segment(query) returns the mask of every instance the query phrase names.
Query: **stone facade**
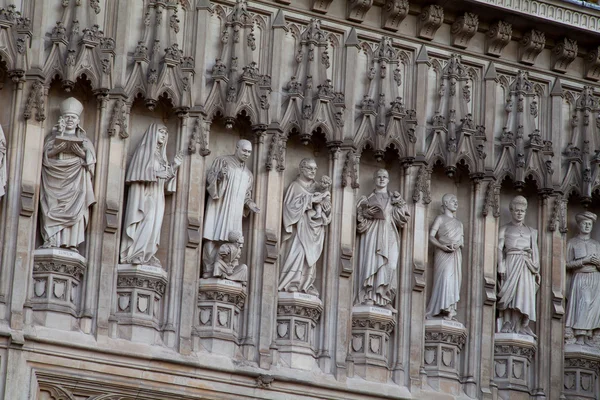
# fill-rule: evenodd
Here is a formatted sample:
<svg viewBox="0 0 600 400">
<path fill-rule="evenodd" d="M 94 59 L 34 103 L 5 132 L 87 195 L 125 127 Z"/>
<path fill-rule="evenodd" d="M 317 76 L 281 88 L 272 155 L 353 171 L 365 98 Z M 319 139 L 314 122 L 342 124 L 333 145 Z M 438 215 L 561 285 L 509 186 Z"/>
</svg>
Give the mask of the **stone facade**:
<svg viewBox="0 0 600 400">
<path fill-rule="evenodd" d="M 600 210 L 600 9 L 585 2 L 477 0 L 446 2 L 407 0 L 0 0 L 0 271 L 0 397 L 7 400 L 260 399 L 600 399 L 600 283 L 589 283 L 600 260 L 586 241 L 600 239 L 596 215 Z M 203 275 L 206 235 L 207 177 L 216 158 L 236 154 L 240 142 L 252 144 L 239 170 L 249 171 L 242 181 L 250 185 L 242 227 L 230 240 L 209 238 L 217 252 Z M 64 222 L 78 237 L 51 239 L 49 211 L 67 214 L 46 191 L 60 192 L 60 177 L 48 171 L 65 165 L 51 143 L 62 131 L 68 103 L 79 119 L 70 142 L 87 144 L 77 168 L 90 182 L 85 205 L 74 218 L 79 226 Z M 452 305 L 425 317 L 432 293 L 446 287 L 434 281 L 435 246 L 430 243 L 430 229 L 441 212 L 443 194 L 452 194 L 460 206 L 447 215 L 461 222 L 462 240 L 437 246 L 437 251 L 461 250 L 452 267 L 461 269 Z M 128 166 L 149 160 L 135 155 L 152 123 L 166 131 L 152 151 L 163 171 L 150 180 L 169 179 L 169 183 L 127 178 Z M 503 329 L 507 311 L 524 311 L 503 284 L 521 281 L 507 274 L 530 270 L 529 311 L 518 313 L 521 329 Z M 135 244 L 153 244 L 142 259 L 122 259 L 124 230 L 134 226 Z M 151 186 L 160 211 L 141 226 L 133 216 Z M 317 251 L 307 250 L 302 225 L 320 218 Z M 281 222 L 303 195 L 309 200 L 292 224 Z M 570 294 L 585 298 L 585 311 L 570 319 Z M 509 205 L 517 195 L 527 198 L 527 212 L 519 219 Z M 292 249 L 303 249 L 300 261 L 281 274 Z M 389 240 L 394 234 L 390 254 L 368 238 Z M 299 167 L 319 167 L 320 182 Z M 402 219 L 390 221 L 394 208 L 402 209 Z M 506 256 L 507 273 L 497 269 Z M 292 183 L 299 187 L 284 201 Z M 528 238 L 517 247 L 506 242 Z M 155 228 L 149 240 L 141 234 Z"/>
</svg>

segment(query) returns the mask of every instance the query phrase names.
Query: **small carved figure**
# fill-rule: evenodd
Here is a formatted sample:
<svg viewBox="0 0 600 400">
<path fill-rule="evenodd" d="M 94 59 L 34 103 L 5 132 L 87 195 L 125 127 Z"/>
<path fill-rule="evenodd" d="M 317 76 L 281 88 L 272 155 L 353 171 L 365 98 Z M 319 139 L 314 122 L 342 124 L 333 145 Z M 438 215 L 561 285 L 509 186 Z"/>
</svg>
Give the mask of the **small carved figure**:
<svg viewBox="0 0 600 400">
<path fill-rule="evenodd" d="M 68 98 L 60 104 L 61 117 L 58 123 L 46 137 L 44 142 L 42 166 L 42 176 L 40 192 L 41 223 L 42 227 L 41 232 L 44 242 L 42 247 L 46 248 L 57 247 L 65 247 L 73 251 L 77 251 L 77 247 L 85 240 L 85 231 L 89 218 L 89 207 L 95 203 L 92 181 L 96 160 L 93 144 L 88 139 L 84 130 L 79 126 L 80 116 L 83 110 L 83 105 L 74 98 Z"/>
<path fill-rule="evenodd" d="M 134 264 L 141 264 L 161 266 L 160 262 L 155 256 L 160 243 L 160 236 L 165 206 L 165 192 L 174 193 L 178 169 L 182 162 L 182 154 L 178 152 L 173 162 L 169 165 L 166 154 L 168 135 L 167 129 L 164 125 L 151 124 L 134 153 L 128 168 L 126 176 L 126 182 L 129 186 L 127 206 L 125 214 L 120 256 L 121 263 Z"/>
<path fill-rule="evenodd" d="M 499 232 L 498 255 L 498 273 L 500 277 L 500 291 L 498 295 L 498 309 L 502 311 L 502 332 L 509 333 L 518 333 L 536 337 L 529 325 L 530 321 L 536 321 L 536 294 L 540 281 L 540 268 L 537 230 L 525 225 L 524 220 L 527 208 L 527 200 L 522 196 L 516 196 L 510 203 L 509 207 L 512 218 L 512 222 L 501 227 Z"/>
<path fill-rule="evenodd" d="M 458 207 L 457 197 L 453 194 L 445 194 L 442 198 L 442 214 L 436 217 L 430 230 L 430 241 L 434 247 L 434 267 L 433 288 L 426 315 L 427 319 L 444 313 L 446 319 L 455 320 L 457 304 L 460 299 L 460 291 L 462 276 L 462 249 L 464 242 L 463 224 L 454 217 Z"/>
<path fill-rule="evenodd" d="M 325 235 L 325 227 L 330 223 L 331 205 L 329 187 L 332 181 L 325 176 L 319 184 L 314 181 L 317 169 L 315 159 L 307 158 L 301 161 L 299 167 L 300 173 L 288 188 L 284 200 L 283 210 L 284 240 L 287 246 L 279 283 L 279 291 L 294 292 L 302 292 L 318 296 L 318 292 L 314 285 L 316 277 L 316 264 L 322 253 Z"/>
<path fill-rule="evenodd" d="M 394 309 L 392 304 L 397 292 L 397 274 L 400 251 L 400 241 L 399 228 L 406 224 L 410 216 L 406 203 L 398 192 L 390 192 L 387 188 L 389 181 L 388 171 L 384 169 L 378 169 L 374 174 L 375 190 L 367 197 L 362 195 L 357 204 L 358 260 L 359 270 L 355 304 L 374 305 Z"/>
<path fill-rule="evenodd" d="M 230 231 L 228 235 L 228 241 L 220 245 L 214 259 L 207 263 L 203 274 L 203 278 L 217 277 L 239 282 L 246 286 L 248 275 L 248 270 L 247 265 L 238 263 L 240 259 L 244 242 L 244 238 L 241 232 L 235 231 Z"/>
<path fill-rule="evenodd" d="M 600 328 L 600 243 L 590 237 L 593 225 L 597 218 L 596 214 L 586 211 L 575 215 L 580 233 L 569 241 L 567 245 L 567 269 L 571 271 L 573 275 L 567 309 L 566 326 L 572 328 L 578 344 L 585 344 L 586 340 L 592 339 L 593 331 Z"/>
</svg>

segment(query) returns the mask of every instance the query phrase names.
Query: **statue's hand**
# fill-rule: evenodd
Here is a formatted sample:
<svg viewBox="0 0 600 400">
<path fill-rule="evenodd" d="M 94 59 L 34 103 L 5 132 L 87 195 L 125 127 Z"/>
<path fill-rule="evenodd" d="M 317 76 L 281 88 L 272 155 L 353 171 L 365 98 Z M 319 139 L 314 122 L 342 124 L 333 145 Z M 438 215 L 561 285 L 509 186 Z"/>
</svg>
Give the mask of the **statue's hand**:
<svg viewBox="0 0 600 400">
<path fill-rule="evenodd" d="M 254 213 L 260 213 L 260 209 L 253 201 L 249 201 L 246 205 L 247 205 L 248 209 Z"/>
<path fill-rule="evenodd" d="M 54 146 L 53 149 L 54 154 L 57 154 L 63 152 L 67 149 L 67 144 L 66 142 L 62 142 L 57 145 Z"/>
<path fill-rule="evenodd" d="M 454 245 L 452 244 L 447 245 L 443 246 L 442 250 L 449 253 L 454 252 Z"/>
<path fill-rule="evenodd" d="M 228 170 L 226 166 L 225 166 L 218 172 L 217 179 L 218 181 L 222 181 L 227 176 L 228 172 Z"/>
<path fill-rule="evenodd" d="M 172 168 L 176 170 L 176 168 L 177 170 L 182 163 L 183 159 L 183 152 L 179 151 L 174 158 Z"/>
<path fill-rule="evenodd" d="M 75 143 L 71 145 L 71 150 L 74 154 L 83 159 L 85 159 L 86 155 L 84 149 L 83 151 L 82 147 Z"/>
</svg>

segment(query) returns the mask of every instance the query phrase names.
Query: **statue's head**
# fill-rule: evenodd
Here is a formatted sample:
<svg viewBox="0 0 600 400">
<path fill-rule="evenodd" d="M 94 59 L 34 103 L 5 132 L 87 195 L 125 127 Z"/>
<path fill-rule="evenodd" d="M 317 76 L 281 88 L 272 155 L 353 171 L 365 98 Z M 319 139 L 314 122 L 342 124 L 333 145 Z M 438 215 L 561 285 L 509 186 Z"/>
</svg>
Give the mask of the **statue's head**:
<svg viewBox="0 0 600 400">
<path fill-rule="evenodd" d="M 161 146 L 165 145 L 168 137 L 168 131 L 165 125 L 158 125 L 157 128 L 157 143 L 160 147 Z"/>
<path fill-rule="evenodd" d="M 79 124 L 80 120 L 80 116 L 83 110 L 83 106 L 76 98 L 70 97 L 62 102 L 60 105 L 60 109 L 61 117 L 63 118 L 66 130 L 69 131 L 73 131 Z"/>
<path fill-rule="evenodd" d="M 374 174 L 373 178 L 374 180 L 375 185 L 377 189 L 386 189 L 389 182 L 389 174 L 387 170 L 385 169 L 378 169 Z"/>
<path fill-rule="evenodd" d="M 230 231 L 228 234 L 228 241 L 231 243 L 235 243 L 242 247 L 244 243 L 244 239 L 243 234 L 239 231 Z"/>
<path fill-rule="evenodd" d="M 300 161 L 299 167 L 300 173 L 305 179 L 311 180 L 314 180 L 317 170 L 317 165 L 315 160 L 311 158 L 305 158 Z"/>
<path fill-rule="evenodd" d="M 452 212 L 456 212 L 456 211 L 458 207 L 458 201 L 456 195 L 455 195 L 451 193 L 448 193 L 442 196 L 442 210 L 445 211 L 446 209 L 451 211 Z"/>
<path fill-rule="evenodd" d="M 575 218 L 581 233 L 588 234 L 592 232 L 593 225 L 597 218 L 597 215 L 588 211 L 587 211 L 576 214 Z"/>
<path fill-rule="evenodd" d="M 513 220 L 517 222 L 521 222 L 524 220 L 527 208 L 528 203 L 525 197 L 519 195 L 519 196 L 514 197 L 511 201 L 509 205 L 509 209 L 511 213 Z"/>
<path fill-rule="evenodd" d="M 237 142 L 235 155 L 238 159 L 238 160 L 245 163 L 250 156 L 252 152 L 252 146 L 249 140 L 242 139 Z"/>
</svg>

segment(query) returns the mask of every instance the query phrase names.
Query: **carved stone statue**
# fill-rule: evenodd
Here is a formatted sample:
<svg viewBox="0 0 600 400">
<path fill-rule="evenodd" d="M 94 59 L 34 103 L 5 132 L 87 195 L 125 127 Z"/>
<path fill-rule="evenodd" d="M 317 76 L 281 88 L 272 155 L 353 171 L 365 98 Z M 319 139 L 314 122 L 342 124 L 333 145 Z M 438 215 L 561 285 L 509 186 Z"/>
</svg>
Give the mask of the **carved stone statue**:
<svg viewBox="0 0 600 400">
<path fill-rule="evenodd" d="M 3 129 L 0 125 L 0 200 L 4 196 L 5 192 L 5 188 L 7 180 L 6 159 L 7 145 Z"/>
<path fill-rule="evenodd" d="M 389 181 L 389 175 L 386 169 L 378 169 L 374 175 L 375 189 L 368 197 L 362 195 L 357 204 L 358 262 L 359 269 L 355 305 L 374 305 L 394 310 L 392 303 L 397 293 L 397 274 L 400 251 L 400 241 L 399 228 L 405 225 L 410 216 L 406 203 L 398 191 L 390 192 L 387 188 Z"/>
<path fill-rule="evenodd" d="M 509 207 L 512 218 L 512 222 L 501 227 L 499 232 L 498 255 L 498 273 L 500 277 L 500 291 L 498 297 L 498 309 L 503 311 L 502 316 L 503 325 L 501 331 L 505 333 L 516 333 L 535 336 L 529 325 L 530 321 L 536 321 L 536 294 L 540 281 L 540 268 L 538 242 L 538 231 L 523 224 L 527 207 L 527 200 L 522 196 L 516 196 L 511 202 Z"/>
<path fill-rule="evenodd" d="M 168 136 L 167 128 L 163 125 L 151 124 L 134 153 L 128 168 L 126 176 L 126 183 L 129 187 L 120 252 L 121 263 L 128 264 L 140 264 L 161 266 L 160 261 L 155 257 L 160 241 L 160 236 L 165 206 L 165 189 L 169 194 L 175 191 L 177 170 L 182 163 L 182 154 L 178 152 L 172 164 L 167 161 L 166 151 Z"/>
<path fill-rule="evenodd" d="M 331 184 L 329 177 L 325 177 L 319 182 L 315 182 L 317 167 L 315 160 L 307 158 L 301 161 L 299 166 L 300 174 L 289 186 L 284 199 L 283 214 L 284 241 L 287 245 L 279 285 L 279 291 L 294 292 L 302 292 L 318 296 L 314 283 L 316 276 L 316 264 L 322 253 L 325 235 L 325 227 L 330 223 L 331 205 L 329 188 Z"/>
<path fill-rule="evenodd" d="M 590 237 L 593 225 L 597 218 L 596 214 L 587 211 L 577 214 L 575 217 L 580 231 L 579 235 L 568 241 L 567 249 L 567 269 L 573 272 L 573 275 L 567 309 L 566 326 L 572 328 L 578 344 L 585 344 L 585 339 L 592 339 L 593 331 L 600 328 L 600 243 Z"/>
<path fill-rule="evenodd" d="M 88 139 L 84 130 L 79 126 L 80 116 L 84 106 L 74 98 L 68 98 L 60 104 L 61 117 L 59 122 L 45 138 L 43 150 L 42 173 L 40 196 L 41 233 L 44 241 L 42 248 L 64 247 L 77 252 L 77 246 L 85 240 L 85 232 L 89 217 L 89 207 L 95 203 L 92 181 L 96 160 L 93 144 Z"/>
<path fill-rule="evenodd" d="M 463 224 L 454 217 L 458 206 L 457 196 L 450 194 L 445 194 L 442 198 L 442 214 L 436 217 L 430 230 L 430 241 L 434 248 L 434 267 L 433 288 L 426 315 L 427 318 L 435 317 L 441 314 L 447 319 L 455 319 L 457 304 L 460 299 L 460 291 L 462 276 L 462 249 L 464 242 Z"/>
<path fill-rule="evenodd" d="M 215 158 L 207 173 L 207 192 L 208 192 L 203 235 L 205 242 L 203 248 L 203 264 L 205 273 L 212 271 L 211 267 L 217 261 L 219 245 L 229 241 L 229 232 L 242 232 L 242 218 L 250 211 L 256 213 L 261 211 L 252 199 L 253 174 L 245 164 L 252 151 L 251 143 L 246 140 L 239 140 L 236 146 L 236 151 L 234 155 L 222 156 Z"/>
<path fill-rule="evenodd" d="M 216 277 L 230 280 L 240 282 L 245 286 L 248 279 L 248 270 L 247 265 L 238 263 L 241 255 L 244 242 L 244 238 L 241 232 L 237 231 L 230 231 L 228 237 L 228 241 L 219 246 L 217 254 L 213 262 L 207 265 L 203 274 L 203 278 L 207 278 Z"/>
</svg>

